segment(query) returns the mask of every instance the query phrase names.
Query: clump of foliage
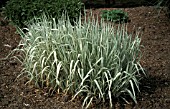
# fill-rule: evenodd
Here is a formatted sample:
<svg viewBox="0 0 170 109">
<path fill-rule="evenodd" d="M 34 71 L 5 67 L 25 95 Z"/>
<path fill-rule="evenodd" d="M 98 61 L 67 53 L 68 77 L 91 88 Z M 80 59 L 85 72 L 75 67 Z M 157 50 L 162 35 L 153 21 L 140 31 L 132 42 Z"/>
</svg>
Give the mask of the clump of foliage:
<svg viewBox="0 0 170 109">
<path fill-rule="evenodd" d="M 43 12 L 48 13 L 52 16 L 51 17 L 58 19 L 61 15 L 64 12 L 62 11 L 67 11 L 68 14 L 71 20 L 73 20 L 78 17 L 82 8 L 82 5 L 81 0 L 9 0 L 5 8 L 6 8 L 6 16 L 15 24 L 21 26 L 23 26 L 25 23 L 26 22 L 34 18 L 34 16 L 39 17 L 41 16 Z"/>
<path fill-rule="evenodd" d="M 35 19 L 36 22 L 28 24 L 26 30 L 29 32 L 25 33 L 20 29 L 19 30 L 22 39 L 17 49 L 13 50 L 20 52 L 20 55 L 16 57 L 19 59 L 23 66 L 22 74 L 26 74 L 29 79 L 28 83 L 33 81 L 37 87 L 48 87 L 60 93 L 61 92 L 65 94 L 72 94 L 72 100 L 78 96 L 85 98 L 82 105 L 88 107 L 93 101 L 100 100 L 101 102 L 110 101 L 110 107 L 112 107 L 112 99 L 120 97 L 124 98 L 124 94 L 129 95 L 136 103 L 136 91 L 139 91 L 139 79 L 142 77 L 140 72 L 144 70 L 143 69 L 140 64 L 140 55 L 141 57 L 140 48 L 140 39 L 137 33 L 134 38 L 133 35 L 128 34 L 125 26 L 114 27 L 113 25 L 105 23 L 102 19 L 100 23 L 95 20 L 85 19 L 82 24 L 81 16 L 74 26 L 72 26 L 68 18 L 63 15 L 62 19 L 58 19 L 57 24 L 55 19 L 47 19 L 46 15 L 39 19 Z"/>
<path fill-rule="evenodd" d="M 105 19 L 106 20 L 114 22 L 120 22 L 118 23 L 123 22 L 127 22 L 128 20 L 128 14 L 125 12 L 121 10 L 102 10 L 101 13 L 101 17 Z"/>
</svg>

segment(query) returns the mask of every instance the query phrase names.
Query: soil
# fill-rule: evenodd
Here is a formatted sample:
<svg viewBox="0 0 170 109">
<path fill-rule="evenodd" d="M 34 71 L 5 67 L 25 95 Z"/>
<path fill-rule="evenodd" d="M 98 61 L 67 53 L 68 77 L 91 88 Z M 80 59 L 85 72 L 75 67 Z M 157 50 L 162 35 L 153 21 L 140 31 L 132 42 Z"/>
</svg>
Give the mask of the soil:
<svg viewBox="0 0 170 109">
<path fill-rule="evenodd" d="M 130 22 L 127 23 L 129 32 L 132 33 L 136 30 L 141 30 L 139 31 L 143 34 L 140 36 L 142 41 L 141 44 L 145 47 L 141 49 L 143 56 L 141 62 L 142 65 L 145 69 L 147 76 L 141 80 L 140 88 L 141 92 L 137 96 L 138 104 L 135 105 L 130 99 L 129 104 L 121 101 L 122 100 L 114 100 L 114 108 L 117 109 L 133 109 L 131 108 L 138 109 L 170 109 L 170 41 L 170 21 L 167 16 L 165 10 L 158 11 L 155 7 L 151 6 L 139 6 L 141 7 L 126 8 L 122 9 L 129 13 Z M 69 96 L 67 95 L 58 94 L 48 95 L 46 89 L 37 88 L 32 85 L 27 85 L 25 84 L 28 80 L 24 77 L 17 78 L 22 68 L 18 61 L 14 59 L 10 58 L 3 60 L 1 59 L 6 57 L 12 49 L 13 50 L 17 46 L 20 40 L 20 36 L 16 33 L 16 29 L 7 21 L 1 15 L 0 20 L 0 108 L 3 109 L 80 109 L 81 105 L 81 100 L 77 99 L 73 101 L 69 101 Z M 92 108 L 96 109 L 108 109 L 109 107 L 108 103 L 100 105 L 98 104 L 93 106 Z M 104 8 L 97 8 L 92 10 L 96 15 L 99 15 L 100 11 L 104 9 Z M 106 9 L 114 9 L 112 8 L 105 8 Z"/>
</svg>

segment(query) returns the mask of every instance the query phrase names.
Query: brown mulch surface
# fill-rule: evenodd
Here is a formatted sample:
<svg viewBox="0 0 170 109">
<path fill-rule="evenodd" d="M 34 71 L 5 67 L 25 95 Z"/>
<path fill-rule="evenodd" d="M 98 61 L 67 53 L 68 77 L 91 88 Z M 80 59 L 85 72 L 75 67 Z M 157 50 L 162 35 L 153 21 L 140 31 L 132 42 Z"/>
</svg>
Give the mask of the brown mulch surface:
<svg viewBox="0 0 170 109">
<path fill-rule="evenodd" d="M 170 109 L 170 41 L 170 22 L 166 15 L 165 11 L 158 12 L 158 10 L 153 7 L 146 6 L 148 7 L 143 7 L 127 8 L 123 9 L 129 14 L 130 21 L 128 24 L 128 30 L 132 32 L 137 29 L 141 31 L 142 35 L 142 45 L 145 45 L 142 49 L 143 56 L 141 62 L 142 66 L 144 67 L 146 71 L 147 77 L 142 80 L 140 88 L 142 92 L 138 94 L 137 97 L 138 104 L 136 106 L 132 101 L 130 104 L 122 103 L 119 101 L 115 101 L 115 108 L 117 109 L 121 108 L 130 109 L 132 108 L 137 109 Z M 27 79 L 23 77 L 18 78 L 16 77 L 20 74 L 21 66 L 16 60 L 12 59 L 5 60 L 0 60 L 0 108 L 3 109 L 38 109 L 42 108 L 47 109 L 79 109 L 82 103 L 78 99 L 71 102 L 67 100 L 68 96 L 64 95 L 55 94 L 51 96 L 46 93 L 45 89 L 38 89 L 31 85 L 25 85 Z M 5 58 L 9 53 L 12 50 L 17 46 L 20 40 L 20 36 L 16 33 L 15 28 L 6 21 L 1 16 L 0 18 L 0 59 Z M 104 8 L 94 9 L 92 13 L 98 14 Z M 103 108 L 109 108 L 106 102 Z M 99 105 L 93 108 L 102 108 Z"/>
</svg>

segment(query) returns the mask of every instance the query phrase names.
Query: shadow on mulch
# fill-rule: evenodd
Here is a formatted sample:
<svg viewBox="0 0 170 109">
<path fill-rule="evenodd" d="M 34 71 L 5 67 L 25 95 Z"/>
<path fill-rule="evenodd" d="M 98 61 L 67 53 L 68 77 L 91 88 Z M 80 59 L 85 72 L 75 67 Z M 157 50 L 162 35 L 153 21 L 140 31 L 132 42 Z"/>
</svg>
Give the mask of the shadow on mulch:
<svg viewBox="0 0 170 109">
<path fill-rule="evenodd" d="M 149 76 L 148 74 L 148 76 L 144 78 L 140 81 L 140 84 L 139 88 L 140 86 L 140 91 L 143 93 L 148 93 L 150 95 L 154 93 L 155 93 L 155 92 L 158 88 L 162 88 L 169 87 L 170 83 L 170 80 L 166 79 L 162 79 L 161 77 L 155 76 L 157 77 Z"/>
<path fill-rule="evenodd" d="M 157 1 L 153 0 L 151 1 L 147 1 L 143 0 L 142 2 L 134 2 L 129 0 L 124 2 L 117 1 L 113 2 L 113 1 L 109 4 L 105 3 L 104 0 L 103 1 L 101 0 L 102 1 L 97 0 L 99 1 L 95 0 L 97 1 L 93 0 L 95 1 L 86 0 L 82 0 L 86 8 L 86 9 L 95 8 L 130 8 L 142 6 L 153 6 L 157 4 Z"/>
</svg>

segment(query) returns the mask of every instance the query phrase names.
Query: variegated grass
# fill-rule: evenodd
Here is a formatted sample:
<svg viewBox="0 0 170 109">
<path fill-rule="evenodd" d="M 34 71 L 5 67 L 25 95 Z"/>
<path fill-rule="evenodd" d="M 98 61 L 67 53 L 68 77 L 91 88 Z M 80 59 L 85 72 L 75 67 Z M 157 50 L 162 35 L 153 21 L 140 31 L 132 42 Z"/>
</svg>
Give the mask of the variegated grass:
<svg viewBox="0 0 170 109">
<path fill-rule="evenodd" d="M 22 53 L 22 56 L 17 57 L 23 65 L 22 73 L 25 73 L 29 78 L 28 83 L 33 81 L 36 86 L 43 87 L 49 87 L 65 94 L 72 94 L 72 100 L 79 96 L 83 96 L 84 100 L 81 107 L 89 107 L 92 102 L 96 100 L 100 100 L 101 102 L 110 101 L 110 107 L 113 107 L 112 100 L 115 97 L 120 97 L 124 98 L 123 94 L 128 94 L 136 103 L 136 91 L 139 90 L 139 83 L 140 75 L 139 70 L 144 71 L 143 70 L 140 64 L 140 42 L 141 40 L 136 33 L 134 38 L 129 34 L 127 33 L 127 29 L 125 25 L 116 27 L 114 25 L 108 24 L 103 21 L 85 19 L 82 24 L 81 17 L 80 17 L 73 27 L 70 22 L 68 18 L 64 16 L 56 22 L 55 19 L 48 19 L 45 15 L 41 18 L 35 18 L 34 22 L 27 24 L 28 28 L 24 28 L 29 32 L 25 33 L 20 29 L 19 30 L 22 40 L 18 48 L 14 50 Z"/>
</svg>

